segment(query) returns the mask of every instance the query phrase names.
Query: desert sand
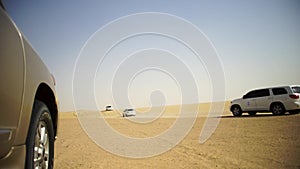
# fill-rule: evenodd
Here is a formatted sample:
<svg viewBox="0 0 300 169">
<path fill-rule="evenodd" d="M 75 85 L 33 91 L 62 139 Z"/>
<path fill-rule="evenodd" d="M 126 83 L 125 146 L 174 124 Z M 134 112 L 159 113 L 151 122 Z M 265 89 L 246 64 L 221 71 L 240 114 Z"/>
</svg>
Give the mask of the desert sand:
<svg viewBox="0 0 300 169">
<path fill-rule="evenodd" d="M 219 116 L 211 118 L 220 118 L 220 122 L 217 128 L 210 138 L 205 143 L 199 144 L 199 137 L 204 123 L 207 118 L 210 104 L 200 104 L 198 116 L 191 130 L 183 140 L 173 148 L 162 154 L 146 158 L 128 158 L 119 156 L 106 151 L 99 146 L 89 138 L 82 128 L 78 120 L 75 112 L 60 113 L 60 120 L 58 137 L 55 144 L 55 162 L 54 167 L 59 169 L 72 168 L 93 168 L 97 169 L 102 168 L 122 169 L 133 168 L 141 168 L 145 169 L 150 168 L 209 168 L 300 168 L 300 114 L 295 115 L 273 116 L 270 114 L 258 114 L 252 117 L 246 114 L 241 117 L 233 117 L 229 111 L 227 102 L 224 112 Z M 125 118 L 121 117 L 118 111 L 105 112 L 103 111 L 99 113 L 111 127 L 124 135 L 137 138 L 152 137 L 157 135 L 171 127 L 178 116 L 178 110 L 181 106 L 168 106 L 158 118 L 146 123 L 138 123 L 131 121 L 144 113 L 148 110 L 145 108 L 137 109 L 137 117 L 131 117 Z"/>
</svg>

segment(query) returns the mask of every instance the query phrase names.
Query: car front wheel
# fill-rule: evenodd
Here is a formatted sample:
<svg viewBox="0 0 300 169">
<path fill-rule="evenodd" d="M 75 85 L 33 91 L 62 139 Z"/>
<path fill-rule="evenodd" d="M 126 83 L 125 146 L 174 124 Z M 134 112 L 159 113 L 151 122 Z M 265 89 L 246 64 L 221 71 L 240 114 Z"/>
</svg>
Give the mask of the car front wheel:
<svg viewBox="0 0 300 169">
<path fill-rule="evenodd" d="M 240 107 L 236 105 L 234 105 L 231 109 L 232 112 L 234 116 L 241 116 L 242 115 L 242 111 Z"/>
<path fill-rule="evenodd" d="M 43 102 L 39 101 L 35 101 L 33 108 L 32 116 L 26 142 L 26 168 L 31 169 L 53 169 L 54 147 L 54 131 L 50 113 L 47 107 Z"/>
<path fill-rule="evenodd" d="M 271 110 L 274 116 L 275 115 L 283 115 L 285 113 L 285 109 L 283 105 L 279 103 L 275 103 L 272 107 Z"/>
</svg>

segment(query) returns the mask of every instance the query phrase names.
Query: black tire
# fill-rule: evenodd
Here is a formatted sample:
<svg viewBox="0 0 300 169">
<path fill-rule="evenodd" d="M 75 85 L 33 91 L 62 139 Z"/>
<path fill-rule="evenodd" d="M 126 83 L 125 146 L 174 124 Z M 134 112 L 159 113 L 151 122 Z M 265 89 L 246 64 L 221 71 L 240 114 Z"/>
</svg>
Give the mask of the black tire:
<svg viewBox="0 0 300 169">
<path fill-rule="evenodd" d="M 254 112 L 252 111 L 247 113 L 251 116 L 257 115 L 255 114 L 258 112 Z"/>
<path fill-rule="evenodd" d="M 40 168 L 51 169 L 53 168 L 54 154 L 54 131 L 50 113 L 47 107 L 43 102 L 36 100 L 34 103 L 31 120 L 26 142 L 26 169 L 33 169 L 39 166 Z"/>
<path fill-rule="evenodd" d="M 274 103 L 271 108 L 271 110 L 274 116 L 275 115 L 281 115 L 285 114 L 285 110 L 284 106 L 280 103 Z"/>
<path fill-rule="evenodd" d="M 241 116 L 242 115 L 242 111 L 240 107 L 241 106 L 235 105 L 234 104 L 231 108 L 232 114 L 235 116 Z"/>
</svg>

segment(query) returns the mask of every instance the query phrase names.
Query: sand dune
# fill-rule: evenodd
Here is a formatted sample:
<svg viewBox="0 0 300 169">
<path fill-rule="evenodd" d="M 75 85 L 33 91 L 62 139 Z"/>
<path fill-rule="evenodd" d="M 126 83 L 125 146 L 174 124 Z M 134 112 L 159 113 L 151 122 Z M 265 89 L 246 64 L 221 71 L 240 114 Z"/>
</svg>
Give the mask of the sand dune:
<svg viewBox="0 0 300 169">
<path fill-rule="evenodd" d="M 55 168 L 142 168 L 300 168 L 300 138 L 299 134 L 300 128 L 300 114 L 296 115 L 274 116 L 270 114 L 259 114 L 255 117 L 245 116 L 238 118 L 231 116 L 228 108 L 223 112 L 221 117 L 213 117 L 221 119 L 217 129 L 209 139 L 203 144 L 199 144 L 199 137 L 209 109 L 209 104 L 201 104 L 196 120 L 191 130 L 185 138 L 174 148 L 162 154 L 153 157 L 136 159 L 121 157 L 110 153 L 97 146 L 85 133 L 81 127 L 74 112 L 64 113 L 60 113 L 60 122 L 58 138 L 56 142 L 55 153 Z M 99 112 L 108 124 L 117 131 L 127 136 L 139 138 L 153 137 L 170 128 L 177 118 L 171 116 L 176 116 L 180 106 L 171 106 L 166 108 L 163 114 L 163 118 L 159 118 L 147 123 L 137 123 L 132 120 L 142 114 L 145 109 L 137 110 L 141 112 L 134 118 L 122 118 L 117 111 L 107 112 Z"/>
</svg>

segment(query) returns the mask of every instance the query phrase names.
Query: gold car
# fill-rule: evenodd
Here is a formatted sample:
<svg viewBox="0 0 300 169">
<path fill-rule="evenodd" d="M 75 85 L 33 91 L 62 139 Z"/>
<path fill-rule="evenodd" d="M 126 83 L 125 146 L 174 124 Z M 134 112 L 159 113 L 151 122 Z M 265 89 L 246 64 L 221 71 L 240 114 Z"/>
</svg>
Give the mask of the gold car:
<svg viewBox="0 0 300 169">
<path fill-rule="evenodd" d="M 0 77 L 1 81 L 0 90 L 0 168 L 53 168 L 54 152 L 54 142 L 57 132 L 58 111 L 54 87 L 55 85 L 54 77 L 49 72 L 47 68 L 8 15 L 0 0 Z"/>
</svg>

